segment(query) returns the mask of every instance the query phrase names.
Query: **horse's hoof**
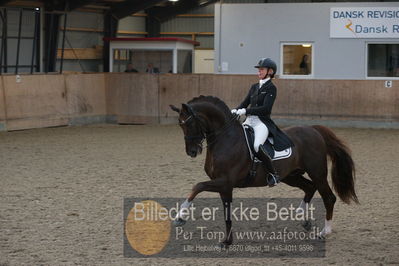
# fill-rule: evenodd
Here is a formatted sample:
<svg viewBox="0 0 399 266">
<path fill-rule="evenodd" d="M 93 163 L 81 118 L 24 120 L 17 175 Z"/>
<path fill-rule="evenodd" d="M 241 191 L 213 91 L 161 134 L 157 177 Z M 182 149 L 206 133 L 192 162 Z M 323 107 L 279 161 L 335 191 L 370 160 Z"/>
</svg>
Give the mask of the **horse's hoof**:
<svg viewBox="0 0 399 266">
<path fill-rule="evenodd" d="M 330 233 L 326 232 L 324 230 L 322 231 L 317 235 L 318 239 L 323 240 L 325 240 Z"/>
<path fill-rule="evenodd" d="M 174 226 L 178 227 L 176 226 L 182 226 L 187 222 L 181 218 L 178 218 L 174 220 L 173 222 Z"/>
<path fill-rule="evenodd" d="M 332 233 L 332 230 L 329 228 L 325 229 L 327 228 L 323 228 L 323 230 L 317 235 L 318 237 L 318 239 L 326 239 L 328 235 Z"/>
<path fill-rule="evenodd" d="M 224 242 L 220 242 L 219 245 L 222 249 L 228 249 L 228 248 L 232 243 L 232 241 L 222 241 Z"/>
<path fill-rule="evenodd" d="M 312 226 L 311 221 L 307 220 L 306 220 L 301 223 L 301 224 L 303 228 L 307 231 L 310 231 Z"/>
</svg>

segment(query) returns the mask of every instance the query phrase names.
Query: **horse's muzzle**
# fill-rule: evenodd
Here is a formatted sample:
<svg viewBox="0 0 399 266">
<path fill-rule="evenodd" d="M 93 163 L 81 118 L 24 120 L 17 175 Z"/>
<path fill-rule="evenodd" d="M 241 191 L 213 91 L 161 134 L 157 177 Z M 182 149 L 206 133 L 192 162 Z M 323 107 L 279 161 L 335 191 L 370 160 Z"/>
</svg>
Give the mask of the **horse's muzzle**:
<svg viewBox="0 0 399 266">
<path fill-rule="evenodd" d="M 195 151 L 191 151 L 187 152 L 187 155 L 193 158 L 195 158 L 197 156 L 197 152 Z"/>
<path fill-rule="evenodd" d="M 187 155 L 193 158 L 195 158 L 197 155 L 202 153 L 202 149 L 201 145 L 197 145 L 193 147 L 190 147 L 190 148 L 186 150 Z"/>
</svg>

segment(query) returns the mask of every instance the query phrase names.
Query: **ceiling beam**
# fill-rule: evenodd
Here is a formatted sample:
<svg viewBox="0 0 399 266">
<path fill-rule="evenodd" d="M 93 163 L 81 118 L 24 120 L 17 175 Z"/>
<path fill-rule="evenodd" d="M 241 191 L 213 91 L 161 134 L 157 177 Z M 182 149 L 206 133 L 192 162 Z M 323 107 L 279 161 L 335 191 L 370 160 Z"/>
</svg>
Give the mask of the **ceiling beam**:
<svg viewBox="0 0 399 266">
<path fill-rule="evenodd" d="M 66 2 L 61 0 L 54 0 L 56 1 L 48 0 L 44 0 L 44 7 L 46 11 L 62 11 L 66 8 L 65 7 Z"/>
<path fill-rule="evenodd" d="M 3 6 L 12 1 L 10 0 L 0 0 L 0 6 Z"/>
<path fill-rule="evenodd" d="M 176 3 L 176 4 L 168 6 L 162 7 L 157 6 L 146 10 L 147 14 L 156 18 L 161 22 L 164 22 L 177 16 L 188 12 L 197 8 L 206 6 L 214 3 L 219 1 L 217 0 L 202 1 L 198 0 L 181 0 Z"/>
<path fill-rule="evenodd" d="M 90 0 L 74 1 L 69 0 L 67 1 L 68 3 L 68 10 L 71 11 L 84 6 L 89 5 L 95 2 L 94 0 Z"/>
<path fill-rule="evenodd" d="M 166 0 L 128 0 L 123 2 L 111 5 L 111 12 L 113 16 L 117 19 L 121 19 L 143 10 L 147 9 L 157 4 L 168 1 Z"/>
<path fill-rule="evenodd" d="M 0 5 L 0 6 L 5 5 L 11 7 L 42 7 L 44 6 L 43 2 L 35 1 L 18 1 L 10 0 L 12 1 L 4 0 L 0 0 Z M 3 3 L 6 2 L 6 4 L 1 4 L 1 3 Z"/>
</svg>

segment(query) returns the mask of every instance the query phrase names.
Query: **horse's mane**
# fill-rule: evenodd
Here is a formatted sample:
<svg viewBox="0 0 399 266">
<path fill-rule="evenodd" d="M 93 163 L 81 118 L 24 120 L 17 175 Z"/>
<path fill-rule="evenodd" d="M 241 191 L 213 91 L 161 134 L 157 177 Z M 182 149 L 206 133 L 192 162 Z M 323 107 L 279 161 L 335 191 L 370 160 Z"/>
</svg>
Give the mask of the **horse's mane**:
<svg viewBox="0 0 399 266">
<path fill-rule="evenodd" d="M 189 101 L 188 104 L 195 104 L 206 103 L 210 103 L 214 105 L 224 113 L 227 118 L 230 118 L 232 115 L 230 109 L 222 100 L 217 97 L 211 96 L 205 96 L 201 95 L 198 97 L 196 97 Z"/>
</svg>

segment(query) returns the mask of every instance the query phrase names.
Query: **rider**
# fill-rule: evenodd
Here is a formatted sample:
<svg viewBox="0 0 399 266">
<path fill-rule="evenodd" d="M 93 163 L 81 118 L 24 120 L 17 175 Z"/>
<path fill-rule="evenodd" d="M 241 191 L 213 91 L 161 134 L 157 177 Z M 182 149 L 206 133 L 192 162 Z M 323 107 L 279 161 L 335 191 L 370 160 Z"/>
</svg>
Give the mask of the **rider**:
<svg viewBox="0 0 399 266">
<path fill-rule="evenodd" d="M 257 157 L 262 161 L 264 166 L 269 173 L 267 177 L 268 185 L 272 187 L 280 181 L 280 178 L 273 166 L 272 161 L 263 145 L 270 132 L 273 136 L 276 145 L 276 139 L 281 141 L 279 146 L 284 149 L 290 147 L 292 144 L 288 138 L 275 124 L 270 117 L 273 105 L 276 97 L 277 89 L 271 80 L 274 76 L 277 70 L 277 66 L 275 62 L 269 58 L 262 58 L 254 68 L 258 68 L 258 72 L 259 82 L 252 85 L 247 96 L 241 104 L 235 109 L 231 110 L 231 112 L 239 115 L 248 115 L 244 123 L 252 127 L 255 134 L 254 147 Z"/>
</svg>

